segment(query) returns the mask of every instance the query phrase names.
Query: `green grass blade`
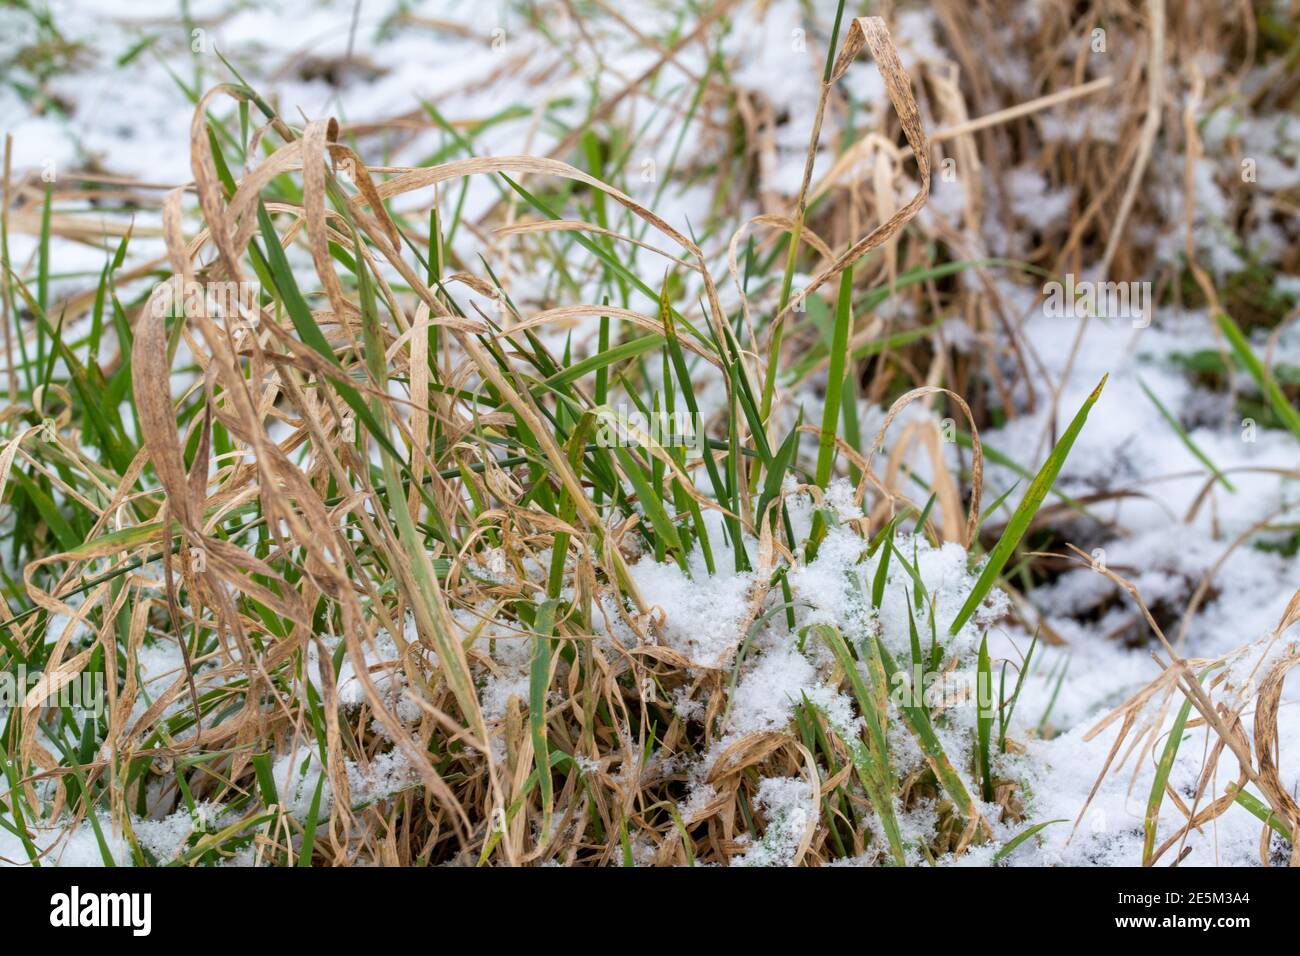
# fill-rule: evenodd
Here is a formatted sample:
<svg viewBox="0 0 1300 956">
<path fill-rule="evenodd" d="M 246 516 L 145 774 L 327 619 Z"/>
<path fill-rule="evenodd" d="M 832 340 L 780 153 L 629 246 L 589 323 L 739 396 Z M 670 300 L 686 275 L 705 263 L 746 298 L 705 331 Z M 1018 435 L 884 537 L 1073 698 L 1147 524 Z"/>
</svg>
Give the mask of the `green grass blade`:
<svg viewBox="0 0 1300 956">
<path fill-rule="evenodd" d="M 1296 436 L 1300 438 L 1300 413 L 1287 399 L 1277 382 L 1254 353 L 1239 326 L 1225 312 L 1218 315 L 1218 323 L 1237 358 L 1241 361 L 1257 384 L 1284 425 Z"/>
<path fill-rule="evenodd" d="M 546 711 L 551 669 L 551 639 L 558 602 L 549 598 L 538 606 L 529 676 L 529 721 L 535 763 L 543 801 L 543 833 L 549 835 L 553 798 L 546 724 Z"/>
<path fill-rule="evenodd" d="M 921 748 L 923 754 L 940 783 L 954 801 L 959 812 L 969 819 L 974 813 L 974 805 L 968 791 L 944 750 L 923 702 L 919 700 L 920 688 L 914 688 L 899 705 L 899 709 Z M 897 665 L 880 639 L 875 638 L 874 647 L 883 667 L 889 686 L 899 686 L 901 676 Z"/>
<path fill-rule="evenodd" d="M 1104 376 L 1077 413 L 1031 484 L 987 560 L 972 592 L 949 628 L 951 634 L 957 634 L 978 608 L 983 600 L 995 585 L 1003 568 L 1021 539 L 1055 481 L 1076 438 L 1086 421 L 1089 412 L 1099 397 L 1106 381 Z"/>
<path fill-rule="evenodd" d="M 815 477 L 818 486 L 825 489 L 829 482 L 833 465 L 841 402 L 841 392 L 844 382 L 848 348 L 852 325 L 852 284 L 853 270 L 851 266 L 841 274 L 830 358 L 830 362 Z"/>
<path fill-rule="evenodd" d="M 1008 841 L 992 856 L 991 863 L 995 866 L 1008 856 L 1019 846 L 1048 826 L 1057 823 L 1068 822 L 1064 817 L 1035 824 L 1027 828 Z"/>
<path fill-rule="evenodd" d="M 1177 714 L 1156 767 L 1144 820 L 1144 839 L 1142 855 L 1142 866 L 1151 866 L 1154 849 L 1160 808 L 1164 798 L 1167 784 L 1176 756 L 1183 739 L 1183 733 L 1193 702 L 1189 695 L 1180 708 Z"/>
<path fill-rule="evenodd" d="M 984 636 L 979 649 L 977 663 L 976 701 L 977 705 L 977 738 L 982 795 L 984 802 L 991 802 L 993 798 L 990 749 L 993 714 L 991 667 L 987 644 L 987 635 Z"/>
<path fill-rule="evenodd" d="M 1218 480 L 1229 491 L 1235 493 L 1235 488 L 1193 440 L 1178 420 L 1166 407 L 1139 376 L 1138 384 L 1166 421 L 1173 429 L 1185 446 Z"/>
</svg>

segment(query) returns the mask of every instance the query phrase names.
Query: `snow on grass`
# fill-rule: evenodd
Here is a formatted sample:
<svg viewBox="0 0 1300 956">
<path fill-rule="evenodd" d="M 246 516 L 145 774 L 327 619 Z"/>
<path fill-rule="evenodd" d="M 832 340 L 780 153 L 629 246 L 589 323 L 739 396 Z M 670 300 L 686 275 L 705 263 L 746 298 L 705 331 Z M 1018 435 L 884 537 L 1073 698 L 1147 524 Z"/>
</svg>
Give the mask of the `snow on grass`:
<svg viewBox="0 0 1300 956">
<path fill-rule="evenodd" d="M 768 821 L 763 836 L 731 863 L 737 866 L 787 866 L 793 863 L 809 826 L 815 818 L 818 807 L 818 796 L 805 779 L 797 777 L 771 777 L 761 780 L 754 803 Z"/>
<path fill-rule="evenodd" d="M 651 557 L 644 557 L 631 567 L 633 578 L 647 606 L 662 612 L 662 627 L 658 630 L 665 645 L 676 651 L 694 664 L 705 667 L 719 666 L 739 645 L 744 636 L 739 632 L 748 610 L 748 597 L 755 580 L 752 574 L 720 571 L 712 575 L 708 574 L 701 555 L 692 561 L 694 577 L 689 577 L 676 564 L 655 562 Z"/>
</svg>

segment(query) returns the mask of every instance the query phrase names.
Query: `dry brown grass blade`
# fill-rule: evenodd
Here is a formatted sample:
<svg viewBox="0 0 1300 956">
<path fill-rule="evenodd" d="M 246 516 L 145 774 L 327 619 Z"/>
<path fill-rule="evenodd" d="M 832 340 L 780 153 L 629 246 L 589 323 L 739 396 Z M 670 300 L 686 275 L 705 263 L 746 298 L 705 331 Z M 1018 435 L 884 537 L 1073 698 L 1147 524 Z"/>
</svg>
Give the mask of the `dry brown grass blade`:
<svg viewBox="0 0 1300 956">
<path fill-rule="evenodd" d="M 887 91 L 905 136 L 914 153 L 921 180 L 917 193 L 888 219 L 851 245 L 828 266 L 815 274 L 801 291 L 808 295 L 855 263 L 868 252 L 888 241 L 913 218 L 928 198 L 930 185 L 929 145 L 911 88 L 911 81 L 898 56 L 884 21 L 878 17 L 860 17 L 853 21 L 832 69 L 832 82 L 838 81 L 865 46 L 869 48 L 885 82 Z M 793 300 L 773 318 L 772 328 L 783 322 L 798 303 Z M 806 195 L 812 168 L 807 166 L 801 195 Z"/>
<path fill-rule="evenodd" d="M 746 327 L 755 351 L 760 348 L 753 324 L 749 300 L 740 276 L 738 257 L 740 243 L 753 225 L 765 225 L 798 236 L 799 240 L 811 246 L 823 259 L 830 260 L 835 257 L 829 246 L 807 226 L 802 224 L 796 229 L 795 220 L 782 216 L 763 214 L 751 218 L 744 223 L 732 235 L 727 246 L 727 262 L 728 270 L 739 297 Z M 802 308 L 806 301 L 805 293 L 801 291 L 798 297 L 797 307 Z"/>
<path fill-rule="evenodd" d="M 855 499 L 860 505 L 863 501 L 869 476 L 873 475 L 870 465 L 876 454 L 883 445 L 886 433 L 897 417 L 907 405 L 928 395 L 942 393 L 955 401 L 966 417 L 971 427 L 972 436 L 971 501 L 964 534 L 963 546 L 969 547 L 978 529 L 983 480 L 983 453 L 974 416 L 966 401 L 952 390 L 939 386 L 923 386 L 911 390 L 901 396 L 892 404 L 880 426 L 865 457 L 862 476 L 855 491 Z"/>
<path fill-rule="evenodd" d="M 1300 660 L 1294 645 L 1285 655 L 1273 662 L 1257 686 L 1253 684 L 1254 670 L 1248 679 L 1247 693 L 1237 689 L 1229 700 L 1216 702 L 1197 678 L 1197 673 L 1216 669 L 1233 657 L 1254 649 L 1260 653 L 1256 671 L 1280 636 L 1300 618 L 1300 592 L 1293 596 L 1270 637 L 1213 660 L 1188 660 L 1179 656 L 1151 615 L 1135 586 L 1112 570 L 1096 566 L 1085 553 L 1071 546 L 1081 559 L 1129 593 L 1138 606 L 1169 657 L 1169 663 L 1161 662 L 1162 674 L 1096 724 L 1084 738 L 1091 740 L 1117 719 L 1124 719 L 1109 755 L 1075 824 L 1076 828 L 1111 767 L 1114 758 L 1150 701 L 1159 695 L 1163 702 L 1157 714 L 1143 723 L 1144 730 L 1130 743 L 1130 753 L 1145 741 L 1144 751 L 1154 747 L 1174 692 L 1185 695 L 1219 739 L 1206 766 L 1212 769 L 1225 747 L 1234 754 L 1243 776 L 1257 787 L 1275 815 L 1293 829 L 1300 821 L 1300 808 L 1281 782 L 1275 757 L 1278 751 L 1277 709 L 1285 676 Z M 1253 743 L 1241 730 L 1240 716 L 1252 698 L 1256 708 Z M 1228 810 L 1233 800 L 1216 800 L 1205 812 L 1214 811 L 1208 820 Z"/>
<path fill-rule="evenodd" d="M 1254 750 L 1258 765 L 1258 778 L 1255 782 L 1268 796 L 1270 804 L 1293 832 L 1300 821 L 1300 808 L 1281 780 L 1277 763 L 1280 746 L 1277 717 L 1284 681 L 1290 670 L 1300 663 L 1300 650 L 1293 647 L 1287 654 L 1274 662 L 1259 684 L 1255 699 Z"/>
</svg>

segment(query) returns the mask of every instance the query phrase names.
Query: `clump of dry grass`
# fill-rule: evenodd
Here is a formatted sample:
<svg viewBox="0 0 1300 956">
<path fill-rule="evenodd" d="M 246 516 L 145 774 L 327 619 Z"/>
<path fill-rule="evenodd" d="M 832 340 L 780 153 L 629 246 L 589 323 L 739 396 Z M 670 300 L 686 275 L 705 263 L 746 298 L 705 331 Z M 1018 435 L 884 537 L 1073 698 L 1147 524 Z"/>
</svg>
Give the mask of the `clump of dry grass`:
<svg viewBox="0 0 1300 956">
<path fill-rule="evenodd" d="M 1283 642 L 1283 634 L 1300 619 L 1300 590 L 1295 593 L 1271 635 L 1212 659 L 1186 659 L 1171 644 L 1134 587 L 1115 572 L 1101 568 L 1101 572 L 1128 592 L 1159 640 L 1165 656 L 1152 653 L 1163 673 L 1100 721 L 1087 735 L 1094 738 L 1118 721 L 1122 721 L 1092 796 L 1108 773 L 1117 773 L 1135 752 L 1135 779 L 1142 755 L 1154 754 L 1162 736 L 1167 736 L 1148 801 L 1143 865 L 1151 866 L 1176 847 L 1176 862 L 1186 855 L 1188 837 L 1239 803 L 1261 819 L 1260 858 L 1263 865 L 1270 865 L 1269 838 L 1275 831 L 1291 844 L 1290 866 L 1300 866 L 1300 855 L 1292 836 L 1300 822 L 1300 807 L 1279 777 L 1280 741 L 1277 719 L 1283 684 L 1290 670 L 1300 663 L 1300 651 L 1294 642 Z M 1217 737 L 1205 758 L 1190 807 L 1167 780 L 1186 730 L 1208 725 Z M 1157 828 L 1161 807 L 1167 797 L 1187 822 L 1157 844 Z M 1202 805 L 1217 784 L 1219 765 L 1226 753 L 1237 762 L 1236 778 Z M 1174 702 L 1182 707 L 1171 727 L 1165 728 Z M 1248 781 L 1264 796 L 1264 804 L 1244 789 Z M 1247 730 L 1245 717 L 1253 709 L 1253 725 Z M 1192 707 L 1201 717 L 1188 721 Z M 1088 811 L 1086 801 L 1078 819 Z"/>
<path fill-rule="evenodd" d="M 741 804 L 753 799 L 751 775 L 818 774 L 810 754 L 792 733 L 753 734 L 727 747 L 703 780 L 715 797 L 682 818 L 682 778 L 660 754 L 708 750 L 727 670 L 699 667 L 656 641 L 656 616 L 639 595 L 627 563 L 647 546 L 684 560 L 683 536 L 705 539 L 701 508 L 726 514 L 729 530 L 760 541 L 749 619 L 758 616 L 777 562 L 772 529 L 743 488 L 745 471 L 724 460 L 738 486 L 727 503 L 699 494 L 684 462 L 659 446 L 615 455 L 585 447 L 602 409 L 533 332 L 581 314 L 600 314 L 669 341 L 665 360 L 701 359 L 729 376 L 733 409 L 760 381 L 735 336 L 699 246 L 621 191 L 557 159 L 466 159 L 373 177 L 330 119 L 293 130 L 248 86 L 224 85 L 199 100 L 191 132 L 194 184 L 205 227 L 190 239 L 184 232 L 183 189 L 169 191 L 161 209 L 171 279 L 158 284 L 130 323 L 131 380 L 141 445 L 115 476 L 56 436 L 51 452 L 76 470 L 68 482 L 21 447 L 38 429 L 26 429 L 7 446 L 84 505 L 85 542 L 30 561 L 23 572 L 28 593 L 45 614 L 14 622 L 17 646 L 31 646 L 48 618 L 67 622 L 44 658 L 49 678 L 28 702 L 35 705 L 61 681 L 97 663 L 109 689 L 102 744 L 75 771 L 131 840 L 131 817 L 151 803 L 221 804 L 234 821 L 187 842 L 184 860 L 219 859 L 254 835 L 259 857 L 291 863 L 298 852 L 330 861 L 610 862 L 634 844 L 654 846 L 657 863 L 729 859 L 736 851 Z M 520 316 L 491 274 L 446 273 L 436 231 L 417 249 L 389 215 L 384 200 L 464 177 L 496 174 L 544 213 L 546 207 L 509 177 L 558 177 L 598 190 L 678 245 L 705 298 L 706 334 L 662 297 L 659 315 L 591 303 Z M 532 644 L 529 699 L 510 697 L 501 727 L 486 723 L 475 681 L 498 666 L 475 635 L 491 622 L 493 640 Z M 266 116 L 249 144 L 280 140 L 268 157 L 235 179 L 216 145 L 209 114 L 218 97 L 232 97 Z M 883 68 L 909 137 L 926 154 L 908 83 L 880 20 L 853 20 L 826 89 L 867 44 Z M 317 751 L 332 799 L 316 834 L 319 783 L 305 824 L 286 811 L 296 781 L 271 774 L 272 755 Z M 186 663 L 165 688 L 142 698 L 136 659 L 148 638 L 165 636 L 183 650 Z M 369 804 L 350 795 L 370 764 L 398 752 L 419 786 Z M 924 201 L 924 187 L 914 202 L 830 261 L 811 286 L 830 280 L 898 230 Z M 36 733 L 41 711 L 28 708 L 16 726 L 15 765 L 69 774 Z M 264 295 L 248 307 L 222 313 L 182 290 L 259 279 Z M 699 739 L 644 692 L 654 686 L 710 701 Z M 628 239 L 604 227 L 549 217 L 510 226 L 511 238 L 562 230 Z M 178 403 L 171 399 L 174 356 L 182 343 L 199 368 Z M 304 291 L 282 250 L 305 245 L 320 286 Z M 335 683 L 344 657 L 364 694 L 357 708 L 341 707 Z M 301 203 L 264 199 L 268 183 L 301 171 Z M 779 466 L 742 419 L 727 425 L 733 448 L 761 448 L 759 462 Z M 47 808 L 30 777 L 18 785 L 36 818 L 62 815 L 63 790 Z M 457 288 L 497 301 L 497 316 L 463 312 Z M 637 638 L 631 647 L 606 643 L 612 613 Z M 394 683 L 419 707 L 414 719 L 395 714 Z M 373 663 L 381 637 L 396 647 L 397 659 Z M 92 562 L 108 565 L 80 587 Z M 597 508 L 600 488 L 618 508 Z M 736 564 L 750 560 L 733 540 Z"/>
</svg>

